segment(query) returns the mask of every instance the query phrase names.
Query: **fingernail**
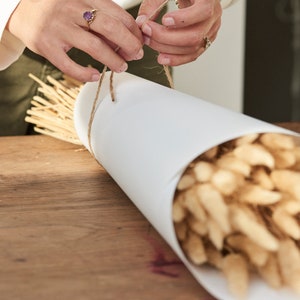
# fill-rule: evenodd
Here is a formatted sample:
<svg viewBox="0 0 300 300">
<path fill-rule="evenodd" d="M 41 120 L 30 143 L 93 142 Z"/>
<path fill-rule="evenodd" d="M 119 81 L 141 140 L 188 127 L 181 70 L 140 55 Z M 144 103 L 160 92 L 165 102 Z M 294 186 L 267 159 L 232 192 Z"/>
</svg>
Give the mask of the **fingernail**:
<svg viewBox="0 0 300 300">
<path fill-rule="evenodd" d="M 142 28 L 143 33 L 150 37 L 151 37 L 152 33 L 152 31 L 151 27 L 147 24 L 145 24 Z"/>
<path fill-rule="evenodd" d="M 175 20 L 171 17 L 167 17 L 163 19 L 163 25 L 168 26 L 174 26 L 175 24 Z"/>
<path fill-rule="evenodd" d="M 162 64 L 163 65 L 169 65 L 171 61 L 170 60 L 169 58 L 165 57 L 158 57 L 158 63 Z"/>
<path fill-rule="evenodd" d="M 143 37 L 144 41 L 144 44 L 148 46 L 150 45 L 150 43 L 151 39 L 147 36 L 145 36 Z"/>
<path fill-rule="evenodd" d="M 141 48 L 135 58 L 137 60 L 141 59 L 144 55 L 144 52 L 142 48 Z"/>
<path fill-rule="evenodd" d="M 128 64 L 126 63 L 124 63 L 117 72 L 120 73 L 121 73 L 127 70 L 128 66 Z"/>
<path fill-rule="evenodd" d="M 136 20 L 137 25 L 140 27 L 143 25 L 147 18 L 145 15 L 141 15 L 137 17 Z"/>
<path fill-rule="evenodd" d="M 92 81 L 95 82 L 99 80 L 100 78 L 100 74 L 96 73 L 97 74 L 93 74 L 92 77 Z"/>
</svg>

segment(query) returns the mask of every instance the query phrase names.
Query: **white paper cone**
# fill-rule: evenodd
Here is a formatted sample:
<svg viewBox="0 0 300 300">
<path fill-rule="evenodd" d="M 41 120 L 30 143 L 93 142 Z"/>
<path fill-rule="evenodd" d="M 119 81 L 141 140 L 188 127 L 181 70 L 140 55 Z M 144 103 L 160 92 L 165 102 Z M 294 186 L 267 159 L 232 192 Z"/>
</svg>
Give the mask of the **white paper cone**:
<svg viewBox="0 0 300 300">
<path fill-rule="evenodd" d="M 142 0 L 112 0 L 120 6 L 125 9 L 128 9 L 140 4 Z"/>
<path fill-rule="evenodd" d="M 220 299 L 233 299 L 232 295 L 228 294 L 226 283 L 221 273 L 210 269 L 196 268 L 187 261 L 178 243 L 174 230 L 172 218 L 172 204 L 175 190 L 178 182 L 183 172 L 190 162 L 205 151 L 224 142 L 250 133 L 273 132 L 291 134 L 295 133 L 204 101 L 127 73 L 114 74 L 115 103 L 111 101 L 109 86 L 109 72 L 105 77 L 99 97 L 99 101 L 91 132 L 91 144 L 95 157 L 145 216 L 169 244 L 193 274 L 197 280 L 213 294 Z M 84 86 L 77 99 L 74 113 L 75 127 L 79 137 L 88 149 L 88 125 L 92 104 L 96 95 L 97 83 L 89 83 Z M 275 292 L 259 282 L 259 288 L 250 291 L 250 299 L 265 299 L 266 295 L 262 298 L 258 298 L 257 292 L 269 292 L 273 299 L 298 299 L 287 291 Z"/>
</svg>

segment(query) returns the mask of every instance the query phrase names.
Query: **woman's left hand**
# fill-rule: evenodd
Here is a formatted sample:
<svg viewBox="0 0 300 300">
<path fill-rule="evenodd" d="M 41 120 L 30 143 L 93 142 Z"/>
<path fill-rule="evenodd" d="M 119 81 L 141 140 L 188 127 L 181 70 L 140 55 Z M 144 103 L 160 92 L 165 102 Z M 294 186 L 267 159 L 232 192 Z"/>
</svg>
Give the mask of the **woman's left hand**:
<svg viewBox="0 0 300 300">
<path fill-rule="evenodd" d="M 163 16 L 161 25 L 155 22 L 158 13 L 155 13 L 166 0 L 144 0 L 141 5 L 136 21 L 143 33 L 144 37 L 144 43 L 159 53 L 158 58 L 158 62 L 164 65 L 175 66 L 187 63 L 196 60 L 216 38 L 219 29 L 221 25 L 222 7 L 221 9 L 220 0 L 177 0 L 179 9 L 167 13 Z"/>
</svg>

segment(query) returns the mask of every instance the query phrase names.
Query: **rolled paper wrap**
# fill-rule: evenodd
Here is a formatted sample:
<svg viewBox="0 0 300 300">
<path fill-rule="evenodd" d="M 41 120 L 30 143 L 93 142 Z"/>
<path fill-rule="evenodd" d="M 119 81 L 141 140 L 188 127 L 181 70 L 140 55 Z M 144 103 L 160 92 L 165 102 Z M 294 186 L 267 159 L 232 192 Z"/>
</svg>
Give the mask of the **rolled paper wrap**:
<svg viewBox="0 0 300 300">
<path fill-rule="evenodd" d="M 172 219 L 172 206 L 174 195 L 179 179 L 186 168 L 194 159 L 207 150 L 215 146 L 238 137 L 253 133 L 275 132 L 296 135 L 296 133 L 224 108 L 127 73 L 114 74 L 114 82 L 115 102 L 111 100 L 109 81 L 109 74 L 105 75 L 99 98 L 99 103 L 96 111 L 91 130 L 91 146 L 96 159 L 107 171 L 138 208 L 168 243 L 198 281 L 212 294 L 219 299 L 233 299 L 232 295 L 228 292 L 226 280 L 220 272 L 212 268 L 196 267 L 189 262 L 182 250 L 177 240 Z M 91 111 L 97 88 L 97 83 L 86 83 L 82 89 L 76 101 L 74 115 L 75 127 L 79 137 L 85 146 L 89 148 L 88 127 Z M 249 299 L 300 299 L 287 289 L 277 291 L 270 288 L 259 279 L 253 279 L 249 288 Z"/>
<path fill-rule="evenodd" d="M 143 1 L 141 0 L 112 0 L 120 6 L 125 9 L 128 9 L 140 4 Z"/>
</svg>

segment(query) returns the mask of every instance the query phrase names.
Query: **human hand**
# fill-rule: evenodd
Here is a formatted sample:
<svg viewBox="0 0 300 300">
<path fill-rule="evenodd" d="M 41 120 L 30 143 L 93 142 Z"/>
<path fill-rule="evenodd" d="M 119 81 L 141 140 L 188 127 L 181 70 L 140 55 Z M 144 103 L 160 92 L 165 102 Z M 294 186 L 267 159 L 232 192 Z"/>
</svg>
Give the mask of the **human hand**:
<svg viewBox="0 0 300 300">
<path fill-rule="evenodd" d="M 138 16 L 136 21 L 143 32 L 145 44 L 158 51 L 158 62 L 164 65 L 175 66 L 187 63 L 196 60 L 205 50 L 206 43 L 205 39 L 208 38 L 210 42 L 214 41 L 221 24 L 222 9 L 219 0 L 178 0 L 178 4 L 180 9 L 166 13 L 162 19 L 162 24 L 155 23 L 156 13 L 150 21 L 149 18 L 165 0 L 144 0 L 141 5 Z"/>
<path fill-rule="evenodd" d="M 29 49 L 38 54 L 43 56 L 64 73 L 69 75 L 83 82 L 90 81 L 97 81 L 100 75 L 98 70 L 90 67 L 85 67 L 78 64 L 69 57 L 67 53 L 70 49 L 74 47 L 85 52 L 98 61 L 109 67 L 112 71 L 121 72 L 127 69 L 127 61 L 141 59 L 143 56 L 143 39 L 142 34 L 133 17 L 127 12 L 111 0 L 92 1 L 84 0 L 49 0 L 45 1 L 29 0 L 21 0 L 11 17 L 7 25 L 7 29 L 14 35 L 20 39 Z M 92 23 L 88 26 L 87 22 L 83 17 L 83 12 L 97 9 L 96 15 Z"/>
</svg>

